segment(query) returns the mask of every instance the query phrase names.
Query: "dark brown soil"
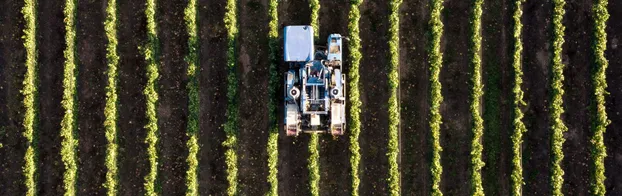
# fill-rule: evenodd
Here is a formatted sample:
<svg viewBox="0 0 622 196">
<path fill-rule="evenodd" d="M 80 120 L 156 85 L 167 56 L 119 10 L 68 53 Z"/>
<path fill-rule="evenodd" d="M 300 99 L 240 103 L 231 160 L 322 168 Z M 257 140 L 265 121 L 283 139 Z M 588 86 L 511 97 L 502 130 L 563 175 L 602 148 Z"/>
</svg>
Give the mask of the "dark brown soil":
<svg viewBox="0 0 622 196">
<path fill-rule="evenodd" d="M 593 86 L 591 82 L 592 48 L 593 33 L 592 1 L 586 0 L 573 0 L 567 2 L 565 21 L 566 31 L 565 42 L 563 50 L 563 61 L 566 66 L 564 73 L 565 79 L 564 84 L 564 88 L 566 92 L 564 99 L 564 106 L 566 110 L 564 114 L 564 120 L 569 130 L 564 134 L 566 139 L 563 150 L 565 156 L 561 167 L 565 170 L 563 192 L 568 194 L 577 195 L 589 195 L 589 191 L 590 139 L 591 134 L 590 103 Z"/>
<path fill-rule="evenodd" d="M 468 195 L 470 191 L 469 186 L 469 172 L 471 141 L 471 121 L 469 107 L 469 100 L 470 92 L 469 83 L 471 76 L 471 68 L 469 64 L 468 46 L 470 26 L 469 20 L 471 3 L 469 1 L 453 0 L 445 1 L 443 14 L 444 32 L 442 40 L 443 60 L 443 65 L 440 76 L 440 80 L 442 87 L 443 102 L 440 109 L 443 119 L 443 123 L 441 127 L 441 143 L 443 150 L 441 157 L 441 162 L 443 169 L 441 184 L 441 189 L 444 194 L 453 195 Z"/>
<path fill-rule="evenodd" d="M 607 22 L 608 28 L 607 27 L 608 38 L 606 55 L 609 61 L 609 65 L 607 73 L 607 82 L 609 86 L 606 90 L 610 93 L 606 100 L 607 104 L 607 113 L 611 123 L 608 127 L 605 137 L 605 144 L 607 148 L 607 157 L 605 160 L 606 171 L 605 169 L 607 193 L 609 195 L 622 195 L 622 146 L 620 145 L 622 142 L 622 117 L 622 49 L 620 45 L 622 38 L 622 23 L 618 22 L 622 20 L 622 1 L 610 1 L 608 9 L 611 16 Z"/>
<path fill-rule="evenodd" d="M 37 173 L 39 174 L 37 187 L 39 195 L 61 195 L 64 191 L 62 186 L 64 167 L 60 155 L 60 146 L 61 140 L 59 135 L 60 125 L 64 112 L 61 107 L 62 93 L 62 84 L 64 65 L 63 51 L 65 47 L 64 38 L 65 33 L 63 20 L 64 20 L 62 9 L 64 5 L 62 1 L 43 1 L 38 3 L 38 19 L 45 19 L 45 22 L 39 22 L 37 29 L 38 63 L 39 95 L 39 113 L 38 138 L 39 162 Z"/>
<path fill-rule="evenodd" d="M 105 35 L 103 23 L 105 18 L 105 1 L 79 1 L 76 18 L 77 42 L 76 42 L 78 61 L 77 75 L 78 105 L 78 109 L 76 118 L 78 127 L 77 133 L 79 142 L 78 151 L 78 179 L 77 186 L 79 195 L 105 195 L 105 188 L 101 185 L 105 182 L 106 168 L 104 165 L 106 152 L 106 142 L 104 127 L 105 87 L 107 84 L 107 77 L 105 73 L 107 67 L 105 58 L 107 41 Z"/>
<path fill-rule="evenodd" d="M 23 64 L 25 61 L 25 50 L 23 46 L 22 34 L 23 24 L 23 17 L 20 11 L 23 6 L 23 1 L 15 0 L 0 2 L 0 29 L 4 29 L 0 33 L 0 112 L 0 144 L 0 187 L 0 195 L 19 195 L 25 191 L 25 187 L 23 181 L 22 167 L 24 163 L 23 158 L 26 148 L 26 141 L 22 134 L 22 129 L 23 110 L 22 103 L 23 97 L 21 93 L 23 77 L 25 70 Z"/>
<path fill-rule="evenodd" d="M 429 125 L 429 64 L 427 59 L 428 37 L 429 6 L 429 1 L 413 0 L 406 0 L 401 4 L 400 21 L 400 87 L 401 121 L 401 146 L 402 164 L 400 165 L 402 177 L 401 186 L 403 195 L 428 195 L 431 187 L 431 173 L 429 168 L 431 151 Z"/>
<path fill-rule="evenodd" d="M 144 195 L 144 178 L 147 173 L 148 167 L 146 153 L 146 145 L 144 141 L 146 134 L 144 127 L 146 123 L 146 114 L 145 110 L 146 104 L 145 97 L 142 93 L 146 82 L 145 72 L 146 74 L 144 57 L 137 47 L 145 45 L 146 38 L 146 21 L 144 11 L 145 7 L 145 3 L 140 1 L 118 1 L 118 52 L 120 55 L 118 82 L 119 101 L 118 110 L 118 135 L 119 155 L 118 159 L 119 175 L 119 195 Z"/>
<path fill-rule="evenodd" d="M 482 177 L 485 193 L 488 195 L 509 195 L 510 187 L 511 163 L 512 156 L 511 151 L 512 144 L 510 138 L 513 132 L 511 115 L 513 96 L 512 92 L 513 80 L 512 56 L 514 51 L 512 39 L 513 27 L 513 21 L 512 17 L 514 5 L 512 1 L 486 1 L 483 6 L 482 29 L 482 72 L 484 87 L 483 105 L 484 131 L 483 143 L 484 147 L 483 158 L 485 165 L 482 171 Z"/>
<path fill-rule="evenodd" d="M 321 178 L 320 185 L 320 195 L 348 195 L 351 191 L 351 180 L 352 182 L 350 165 L 349 132 L 344 135 L 335 138 L 328 134 L 320 136 L 320 174 Z M 348 15 L 350 8 L 349 0 L 336 0 L 334 1 L 321 1 L 319 17 L 319 40 L 316 40 L 316 44 L 322 46 L 327 44 L 327 39 L 330 34 L 338 33 L 344 36 L 348 36 Z M 344 60 L 344 73 L 348 73 L 350 65 L 349 58 L 348 42 L 344 40 L 344 50 L 342 50 Z"/>
<path fill-rule="evenodd" d="M 158 182 L 161 186 L 161 195 L 183 195 L 186 189 L 180 187 L 185 187 L 185 181 L 187 166 L 186 160 L 188 153 L 186 145 L 187 138 L 186 134 L 186 126 L 188 110 L 187 81 L 187 64 L 184 60 L 184 57 L 187 53 L 187 42 L 188 38 L 183 17 L 184 17 L 184 10 L 187 5 L 187 0 L 176 0 L 172 1 L 158 1 L 158 9 L 156 14 L 160 44 L 160 75 L 158 93 L 159 93 L 158 112 L 159 139 L 158 146 L 159 161 L 158 176 Z"/>
<path fill-rule="evenodd" d="M 291 137 L 285 136 L 282 126 L 279 126 L 279 163 L 278 169 L 279 189 L 279 195 L 306 195 L 310 194 L 309 189 L 309 183 L 307 163 L 307 158 L 309 157 L 308 148 L 309 134 L 302 134 L 297 137 Z M 310 10 L 308 1 L 281 1 L 278 8 L 279 12 L 279 37 L 281 49 L 277 58 L 281 59 L 278 69 L 280 75 L 288 70 L 288 65 L 282 61 L 283 57 L 282 55 L 283 37 L 282 30 L 284 26 L 293 25 L 310 25 Z M 284 109 L 282 104 L 283 96 L 278 92 L 285 92 L 280 84 L 277 93 L 278 102 L 277 117 L 280 125 L 283 125 L 283 118 L 278 116 L 282 116 Z"/>
<path fill-rule="evenodd" d="M 225 134 L 222 125 L 227 121 L 225 116 L 227 99 L 226 95 L 227 91 L 227 69 L 226 64 L 227 60 L 226 56 L 227 46 L 227 32 L 224 26 L 225 1 L 216 1 L 200 0 L 198 5 L 199 19 L 200 64 L 199 87 L 201 107 L 199 141 L 200 146 L 199 155 L 199 193 L 202 195 L 221 195 L 225 193 L 228 186 L 226 178 L 226 166 L 224 160 L 224 147 L 221 145 L 225 138 Z"/>
<path fill-rule="evenodd" d="M 552 2 L 536 1 L 528 1 L 523 5 L 524 16 L 522 21 L 524 25 L 523 36 L 524 47 L 523 56 L 524 85 L 523 86 L 525 93 L 524 99 L 527 104 L 524 121 L 528 131 L 524 134 L 523 153 L 523 172 L 525 183 L 523 192 L 535 195 L 550 195 L 550 144 L 549 121 L 549 111 L 550 95 L 549 91 L 550 85 L 550 66 L 552 55 L 551 44 L 552 36 L 551 31 L 552 6 Z"/>
<path fill-rule="evenodd" d="M 360 66 L 361 86 L 361 102 L 362 100 L 361 116 L 362 128 L 361 126 L 360 144 L 362 156 L 360 166 L 361 169 L 360 174 L 361 183 L 359 192 L 363 195 L 386 195 L 388 192 L 388 159 L 386 155 L 388 140 L 388 80 L 387 75 L 389 67 L 388 29 L 389 27 L 388 14 L 388 2 L 384 1 L 364 1 L 360 8 L 361 12 L 360 29 L 360 36 L 362 40 L 362 58 Z"/>
<path fill-rule="evenodd" d="M 269 120 L 268 118 L 269 112 L 267 105 L 269 100 L 268 93 L 269 69 L 270 63 L 269 59 L 268 34 L 269 23 L 268 10 L 268 2 L 256 0 L 243 0 L 239 2 L 238 12 L 239 26 L 240 32 L 237 47 L 237 70 L 239 82 L 238 90 L 239 112 L 239 147 L 237 151 L 239 158 L 239 180 L 240 184 L 239 189 L 241 195 L 261 195 L 267 192 L 269 185 L 267 182 L 268 171 L 267 160 L 268 155 L 266 149 L 268 137 Z"/>
</svg>

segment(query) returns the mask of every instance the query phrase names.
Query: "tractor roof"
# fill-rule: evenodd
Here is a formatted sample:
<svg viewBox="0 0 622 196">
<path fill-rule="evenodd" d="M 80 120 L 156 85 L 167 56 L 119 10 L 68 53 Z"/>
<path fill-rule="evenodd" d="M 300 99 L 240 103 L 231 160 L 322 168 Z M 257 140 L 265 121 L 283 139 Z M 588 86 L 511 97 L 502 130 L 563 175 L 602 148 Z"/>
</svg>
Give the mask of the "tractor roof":
<svg viewBox="0 0 622 196">
<path fill-rule="evenodd" d="M 284 60 L 287 62 L 306 62 L 312 60 L 314 55 L 314 42 L 313 38 L 314 34 L 312 26 L 286 26 L 284 29 Z"/>
</svg>

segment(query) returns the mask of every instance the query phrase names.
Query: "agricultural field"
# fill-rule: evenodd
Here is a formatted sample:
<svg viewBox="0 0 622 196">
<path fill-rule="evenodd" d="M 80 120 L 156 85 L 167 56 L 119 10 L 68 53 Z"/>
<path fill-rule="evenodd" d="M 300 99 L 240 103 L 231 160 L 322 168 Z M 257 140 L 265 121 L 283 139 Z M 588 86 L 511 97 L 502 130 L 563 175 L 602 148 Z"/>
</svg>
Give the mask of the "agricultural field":
<svg viewBox="0 0 622 196">
<path fill-rule="evenodd" d="M 302 0 L 97 0 L 83 1 L 5 0 L 0 2 L 0 195 L 269 195 L 516 195 L 622 195 L 622 46 L 622 1 L 604 0 Z M 324 45 L 329 34 L 338 33 L 347 37 L 342 51 L 347 82 L 347 129 L 342 137 L 313 133 L 287 137 L 283 128 L 284 98 L 283 73 L 289 69 L 283 59 L 283 28 L 289 25 L 312 25 L 316 31 L 316 45 Z"/>
</svg>

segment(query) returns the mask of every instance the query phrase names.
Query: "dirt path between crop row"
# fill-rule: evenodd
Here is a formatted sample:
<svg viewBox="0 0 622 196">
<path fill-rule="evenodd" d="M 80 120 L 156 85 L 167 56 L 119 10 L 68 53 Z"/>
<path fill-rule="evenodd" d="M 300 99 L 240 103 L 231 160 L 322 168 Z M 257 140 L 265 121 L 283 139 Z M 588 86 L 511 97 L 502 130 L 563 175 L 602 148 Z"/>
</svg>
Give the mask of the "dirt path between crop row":
<svg viewBox="0 0 622 196">
<path fill-rule="evenodd" d="M 65 31 L 63 22 L 64 18 L 62 10 L 64 5 L 62 1 L 43 1 L 38 3 L 38 17 L 37 37 L 38 53 L 39 107 L 38 144 L 39 151 L 38 168 L 37 173 L 39 174 L 37 183 L 39 195 L 60 195 L 64 192 L 62 187 L 64 167 L 61 161 L 60 151 L 61 141 L 59 133 L 61 120 L 64 112 L 61 106 L 62 93 L 63 65 L 64 62 L 63 51 L 65 47 L 64 40 Z"/>
<path fill-rule="evenodd" d="M 401 168 L 402 178 L 401 186 L 403 195 L 426 195 L 430 193 L 431 183 L 431 173 L 429 168 L 430 164 L 431 151 L 429 123 L 429 84 L 428 41 L 429 37 L 427 33 L 429 29 L 428 21 L 430 17 L 429 12 L 429 1 L 413 0 L 407 0 L 402 3 L 400 17 L 400 84 L 401 94 L 400 99 L 401 109 L 402 152 L 401 150 L 402 162 Z"/>
<path fill-rule="evenodd" d="M 239 147 L 237 151 L 239 159 L 239 180 L 240 184 L 239 189 L 241 195 L 262 195 L 266 193 L 269 187 L 267 182 L 268 168 L 267 162 L 268 156 L 266 149 L 268 137 L 269 118 L 268 120 L 269 111 L 267 107 L 269 99 L 268 92 L 269 79 L 270 75 L 269 70 L 270 63 L 269 58 L 268 35 L 269 22 L 268 9 L 268 1 L 252 0 L 243 0 L 239 2 L 238 13 L 240 34 L 237 47 L 237 60 L 239 84 L 238 88 L 239 96 L 238 100 L 239 104 Z"/>
<path fill-rule="evenodd" d="M 76 23 L 77 36 L 76 49 L 78 61 L 77 73 L 77 90 L 78 112 L 76 117 L 78 129 L 77 132 L 79 142 L 78 151 L 79 168 L 78 175 L 77 186 L 79 195 L 104 195 L 106 189 L 101 185 L 105 182 L 106 168 L 104 165 L 106 152 L 106 141 L 103 123 L 104 122 L 105 90 L 107 84 L 106 65 L 106 42 L 105 33 L 103 23 L 105 19 L 105 11 L 106 6 L 105 1 L 79 1 L 77 6 Z"/>
<path fill-rule="evenodd" d="M 590 163 L 590 153 L 591 121 L 590 114 L 592 114 L 589 106 L 592 98 L 593 87 L 591 77 L 591 71 L 594 64 L 591 57 L 593 53 L 592 47 L 593 34 L 592 1 L 586 0 L 572 0 L 567 2 L 565 19 L 566 33 L 563 51 L 563 62 L 566 66 L 564 73 L 565 80 L 564 87 L 566 93 L 564 96 L 564 106 L 566 110 L 564 114 L 564 121 L 569 129 L 564 135 L 566 141 L 563 146 L 564 158 L 562 165 L 564 172 L 564 183 L 563 192 L 567 194 L 580 195 L 589 195 Z"/>
<path fill-rule="evenodd" d="M 523 174 L 525 183 L 523 192 L 535 195 L 550 195 L 550 138 L 549 127 L 550 77 L 550 70 L 552 54 L 552 48 L 551 44 L 552 36 L 551 32 L 552 2 L 534 1 L 527 1 L 523 7 L 524 14 L 523 21 L 524 27 L 523 34 L 524 48 L 523 55 L 524 87 L 525 95 L 524 99 L 527 104 L 525 115 L 524 122 L 528 131 L 524 134 L 523 165 Z"/>
<path fill-rule="evenodd" d="M 200 48 L 199 63 L 198 67 L 200 68 L 198 78 L 199 82 L 200 110 L 200 121 L 199 144 L 200 148 L 198 153 L 199 161 L 198 180 L 199 178 L 199 193 L 202 195 L 219 195 L 225 193 L 228 186 L 226 178 L 226 166 L 224 158 L 224 148 L 222 145 L 225 135 L 222 125 L 227 121 L 225 116 L 227 99 L 226 95 L 227 91 L 227 69 L 226 64 L 227 60 L 226 56 L 227 46 L 227 32 L 225 28 L 223 19 L 225 11 L 225 1 L 217 1 L 198 0 L 199 26 L 199 38 Z"/>
<path fill-rule="evenodd" d="M 484 93 L 482 101 L 483 107 L 482 116 L 484 120 L 483 153 L 483 158 L 485 165 L 482 170 L 482 178 L 484 191 L 488 195 L 509 195 L 510 187 L 511 163 L 512 157 L 511 148 L 512 144 L 510 139 L 513 132 L 511 115 L 513 104 L 513 97 L 512 90 L 514 76 L 513 78 L 512 56 L 514 51 L 513 38 L 513 22 L 512 15 L 514 11 L 513 1 L 485 1 L 483 7 L 482 26 L 482 81 L 484 85 Z"/>
<path fill-rule="evenodd" d="M 119 65 L 118 90 L 119 103 L 118 107 L 118 135 L 119 155 L 118 160 L 119 182 L 119 195 L 144 195 L 144 177 L 147 173 L 148 166 L 147 164 L 146 145 L 144 141 L 146 134 L 144 127 L 146 123 L 145 110 L 146 105 L 145 97 L 142 93 L 146 82 L 145 71 L 146 64 L 144 58 L 138 48 L 146 42 L 146 19 L 144 13 L 145 3 L 140 1 L 118 1 L 118 53 L 120 57 Z"/>
<path fill-rule="evenodd" d="M 607 113 L 608 117 L 611 121 L 604 136 L 607 149 L 607 156 L 605 160 L 606 189 L 608 195 L 622 195 L 622 145 L 622 116 L 622 49 L 620 46 L 620 40 L 622 40 L 622 22 L 618 22 L 622 20 L 622 1 L 609 1 L 608 9 L 611 16 L 607 23 L 607 28 L 608 38 L 606 55 L 609 61 L 609 66 L 607 72 L 607 80 L 608 86 L 607 90 L 610 94 L 606 98 Z"/>
<path fill-rule="evenodd" d="M 17 0 L 8 0 L 0 3 L 0 40 L 0 112 L 0 144 L 0 184 L 0 195 L 16 195 L 25 193 L 25 187 L 23 184 L 23 179 L 22 168 L 24 163 L 23 159 L 26 148 L 26 141 L 22 134 L 23 107 L 22 106 L 23 97 L 21 93 L 23 77 L 25 70 L 25 50 L 22 37 L 24 28 L 23 15 L 19 12 L 23 6 L 23 1 Z"/>
<path fill-rule="evenodd" d="M 310 136 L 307 134 L 302 134 L 297 137 L 289 137 L 284 134 L 283 127 L 279 126 L 279 142 L 278 146 L 279 154 L 278 174 L 279 184 L 279 195 L 309 195 L 309 173 L 307 165 L 307 158 L 309 157 L 308 146 Z M 280 49 L 277 58 L 281 60 L 278 66 L 278 71 L 281 79 L 284 72 L 288 71 L 288 65 L 283 61 L 283 27 L 290 25 L 310 25 L 310 13 L 309 2 L 305 1 L 280 1 L 278 6 L 279 22 L 279 45 Z M 279 125 L 284 125 L 282 115 L 284 110 L 283 105 L 283 94 L 284 90 L 282 85 L 279 85 L 279 89 L 276 91 L 278 100 L 277 117 Z"/>
<path fill-rule="evenodd" d="M 361 127 L 360 144 L 362 156 L 360 168 L 362 169 L 360 173 L 361 183 L 359 192 L 363 195 L 384 195 L 388 193 L 388 160 L 387 156 L 388 134 L 388 93 L 389 93 L 387 76 L 389 64 L 388 31 L 389 26 L 388 13 L 388 2 L 375 0 L 373 1 L 365 1 L 361 6 L 360 35 L 362 48 L 361 52 L 363 57 L 360 65 L 361 87 L 361 92 L 360 97 L 362 102 L 361 113 Z"/>
<path fill-rule="evenodd" d="M 161 195 L 183 195 L 186 189 L 185 178 L 188 167 L 186 161 L 188 153 L 186 145 L 187 138 L 186 133 L 187 117 L 188 113 L 187 78 L 187 63 L 183 60 L 188 51 L 188 37 L 186 31 L 186 26 L 183 18 L 185 9 L 187 5 L 187 0 L 171 0 L 167 1 L 158 1 L 156 16 L 158 28 L 158 35 L 160 42 L 160 55 L 159 59 L 160 77 L 158 83 L 158 89 L 159 99 L 157 112 L 158 116 L 159 135 L 158 150 L 159 157 L 158 180 L 161 187 Z"/>
</svg>

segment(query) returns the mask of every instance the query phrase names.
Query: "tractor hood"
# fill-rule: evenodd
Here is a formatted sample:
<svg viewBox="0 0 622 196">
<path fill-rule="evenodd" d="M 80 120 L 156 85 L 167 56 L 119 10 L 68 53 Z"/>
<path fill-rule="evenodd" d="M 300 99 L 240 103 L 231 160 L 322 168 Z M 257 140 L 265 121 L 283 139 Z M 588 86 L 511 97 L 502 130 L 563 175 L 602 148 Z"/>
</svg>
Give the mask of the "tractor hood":
<svg viewBox="0 0 622 196">
<path fill-rule="evenodd" d="M 289 62 L 305 62 L 313 60 L 314 56 L 314 29 L 310 26 L 288 26 L 284 28 L 284 61 Z"/>
</svg>

